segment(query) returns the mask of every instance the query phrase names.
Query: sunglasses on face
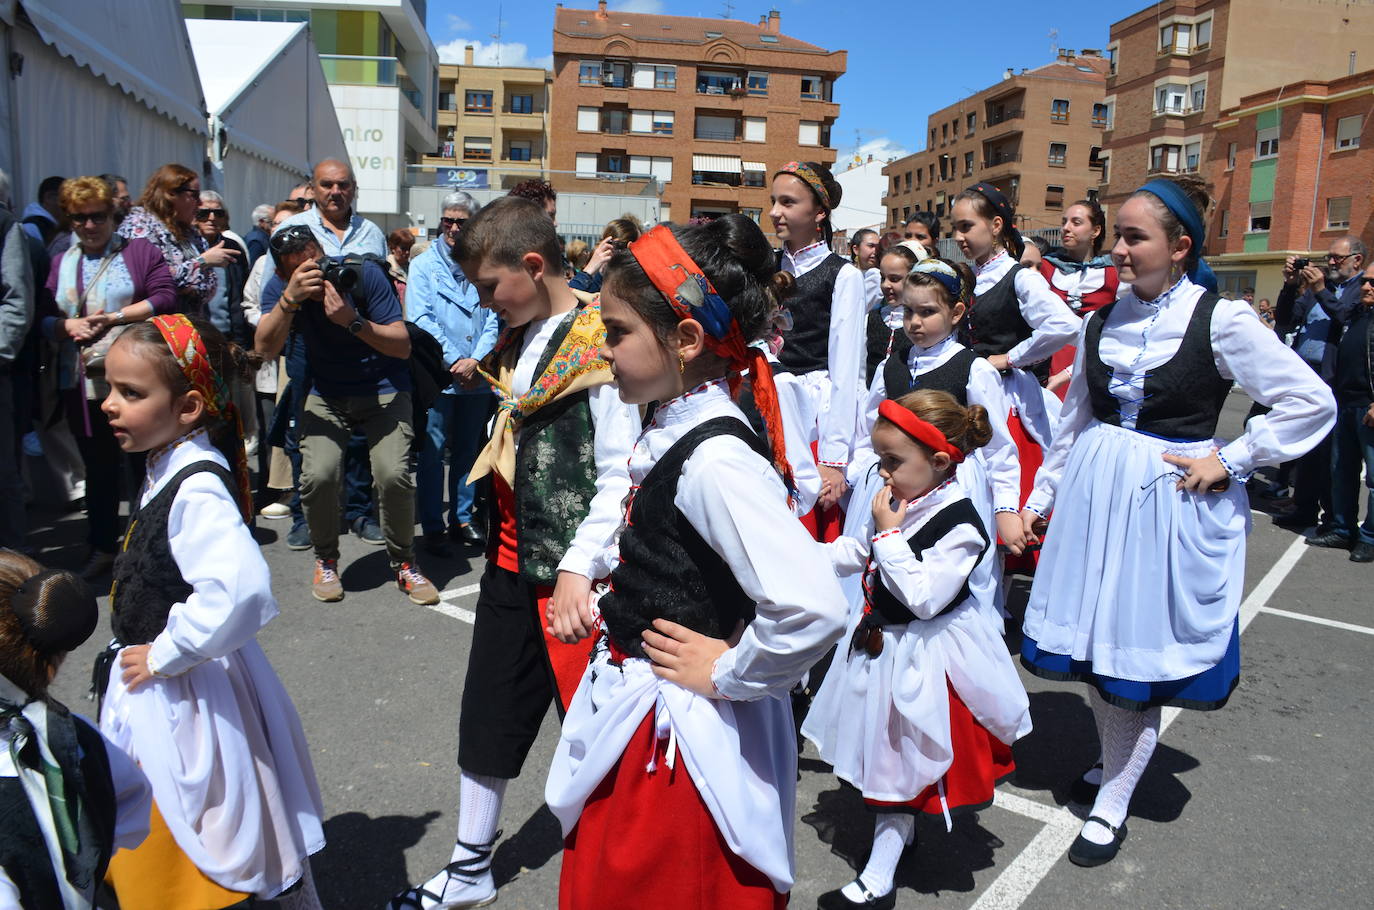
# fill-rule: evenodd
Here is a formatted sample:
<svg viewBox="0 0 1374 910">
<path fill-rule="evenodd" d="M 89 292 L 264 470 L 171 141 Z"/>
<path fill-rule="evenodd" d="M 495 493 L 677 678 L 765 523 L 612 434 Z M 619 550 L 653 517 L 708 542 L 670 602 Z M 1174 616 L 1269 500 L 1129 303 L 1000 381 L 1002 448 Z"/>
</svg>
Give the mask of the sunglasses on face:
<svg viewBox="0 0 1374 910">
<path fill-rule="evenodd" d="M 1374 286 L 1374 276 L 1363 276 L 1361 279 L 1362 286 Z"/>
<path fill-rule="evenodd" d="M 205 208 L 199 208 L 196 213 L 196 217 L 200 220 L 207 220 L 213 217 L 226 217 L 227 213 L 223 209 Z"/>
<path fill-rule="evenodd" d="M 105 212 L 95 212 L 93 213 L 82 213 L 74 214 L 69 216 L 71 223 L 75 226 L 79 226 L 83 224 L 89 224 L 95 226 L 99 226 L 105 224 L 109 218 L 109 214 Z"/>
<path fill-rule="evenodd" d="M 189 186 L 182 186 L 172 191 L 172 195 L 186 195 L 199 196 L 201 191 L 197 188 L 193 188 Z"/>
<path fill-rule="evenodd" d="M 461 230 L 468 220 L 467 218 L 458 218 L 440 217 L 439 222 L 441 229 L 446 229 L 456 226 Z"/>
<path fill-rule="evenodd" d="M 294 202 L 308 208 L 313 206 L 314 202 L 313 198 L 306 196 L 302 196 L 298 197 L 294 197 L 288 201 Z"/>
</svg>

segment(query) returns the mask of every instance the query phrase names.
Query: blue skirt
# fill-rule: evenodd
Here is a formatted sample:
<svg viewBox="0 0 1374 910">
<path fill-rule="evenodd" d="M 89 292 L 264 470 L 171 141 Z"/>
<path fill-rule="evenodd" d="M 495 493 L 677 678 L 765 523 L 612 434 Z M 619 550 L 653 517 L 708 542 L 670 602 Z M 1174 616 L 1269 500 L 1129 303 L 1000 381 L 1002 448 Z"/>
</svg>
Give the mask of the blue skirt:
<svg viewBox="0 0 1374 910">
<path fill-rule="evenodd" d="M 1205 671 L 1183 679 L 1155 682 L 1132 681 L 1094 673 L 1091 661 L 1074 660 L 1070 656 L 1041 650 L 1031 637 L 1022 637 L 1021 660 L 1024 667 L 1036 676 L 1052 680 L 1084 682 L 1095 687 L 1104 700 L 1120 708 L 1139 711 L 1154 707 L 1169 706 L 1199 710 L 1215 710 L 1223 707 L 1238 684 L 1240 669 L 1240 645 L 1239 624 L 1236 620 L 1226 652 L 1218 663 Z"/>
</svg>

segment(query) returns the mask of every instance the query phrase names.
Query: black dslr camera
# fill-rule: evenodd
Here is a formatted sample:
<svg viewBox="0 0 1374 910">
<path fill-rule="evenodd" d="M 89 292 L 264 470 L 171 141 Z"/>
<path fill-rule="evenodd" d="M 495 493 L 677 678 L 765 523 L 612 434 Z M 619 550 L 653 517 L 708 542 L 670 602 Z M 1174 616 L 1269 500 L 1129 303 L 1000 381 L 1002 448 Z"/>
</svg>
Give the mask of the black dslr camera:
<svg viewBox="0 0 1374 910">
<path fill-rule="evenodd" d="M 318 262 L 319 267 L 323 274 L 323 280 L 331 284 L 341 293 L 346 293 L 354 290 L 361 284 L 363 277 L 363 258 L 356 255 L 349 255 L 338 261 L 325 257 L 321 258 Z"/>
<path fill-rule="evenodd" d="M 1293 268 L 1294 273 L 1301 271 L 1310 265 L 1310 259 L 1299 257 L 1294 259 Z"/>
</svg>

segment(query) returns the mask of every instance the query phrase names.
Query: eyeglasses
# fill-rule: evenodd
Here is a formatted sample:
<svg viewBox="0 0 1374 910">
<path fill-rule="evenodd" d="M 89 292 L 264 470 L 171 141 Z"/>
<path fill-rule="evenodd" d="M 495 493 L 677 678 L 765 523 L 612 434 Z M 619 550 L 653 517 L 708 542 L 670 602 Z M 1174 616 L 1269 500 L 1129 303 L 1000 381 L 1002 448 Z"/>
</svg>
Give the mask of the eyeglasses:
<svg viewBox="0 0 1374 910">
<path fill-rule="evenodd" d="M 446 229 L 455 226 L 461 230 L 465 225 L 469 219 L 467 218 L 458 218 L 440 217 L 439 224 L 442 229 Z"/>
<path fill-rule="evenodd" d="M 105 224 L 109 218 L 109 213 L 105 212 L 96 212 L 92 213 L 81 213 L 73 214 L 68 216 L 72 224 L 76 226 L 87 224 L 98 226 Z"/>
<path fill-rule="evenodd" d="M 308 208 L 313 206 L 314 202 L 313 198 L 306 196 L 302 196 L 296 197 L 287 200 L 296 203 Z"/>
<path fill-rule="evenodd" d="M 199 196 L 201 191 L 197 188 L 193 188 L 189 186 L 181 186 L 172 191 L 172 195 L 186 195 Z"/>
<path fill-rule="evenodd" d="M 1330 262 L 1339 265 L 1345 260 L 1357 254 L 1346 254 L 1342 255 L 1334 254 L 1328 254 L 1326 258 Z"/>
<path fill-rule="evenodd" d="M 227 218 L 227 213 L 224 209 L 204 208 L 199 208 L 196 213 L 197 220 L 207 220 L 213 217 Z"/>
<path fill-rule="evenodd" d="M 305 225 L 297 224 L 284 227 L 280 229 L 269 238 L 269 248 L 275 256 L 290 255 L 304 250 L 311 244 L 317 242 L 310 228 Z"/>
<path fill-rule="evenodd" d="M 1361 281 L 1361 286 L 1374 286 L 1374 276 L 1362 276 Z"/>
</svg>

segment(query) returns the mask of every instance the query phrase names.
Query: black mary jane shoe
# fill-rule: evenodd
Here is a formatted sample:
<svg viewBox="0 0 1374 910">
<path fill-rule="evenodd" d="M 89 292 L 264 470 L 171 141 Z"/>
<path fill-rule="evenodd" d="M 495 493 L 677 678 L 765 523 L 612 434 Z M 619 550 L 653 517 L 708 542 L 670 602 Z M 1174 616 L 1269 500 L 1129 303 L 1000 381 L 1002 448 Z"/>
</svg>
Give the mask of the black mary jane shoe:
<svg viewBox="0 0 1374 910">
<path fill-rule="evenodd" d="M 1125 821 L 1118 827 L 1111 825 L 1099 816 L 1089 815 L 1087 823 L 1095 822 L 1104 827 L 1113 834 L 1113 840 L 1106 844 L 1098 844 L 1088 840 L 1080 833 L 1069 848 L 1068 855 L 1071 862 L 1081 867 L 1095 867 L 1111 861 L 1117 854 L 1128 833 Z"/>
<path fill-rule="evenodd" d="M 880 897 L 872 894 L 863 884 L 861 880 L 856 879 L 856 883 L 864 895 L 864 900 L 860 902 L 852 901 L 842 893 L 842 889 L 837 889 L 822 894 L 818 899 L 817 910 L 850 910 L 850 908 L 874 908 L 874 910 L 891 910 L 895 907 L 896 899 L 895 887 L 885 895 Z"/>
<path fill-rule="evenodd" d="M 1094 769 L 1100 773 L 1104 770 L 1102 762 L 1097 762 L 1076 779 L 1071 785 L 1068 794 L 1071 801 L 1081 805 L 1091 806 L 1095 801 L 1100 789 L 1100 784 L 1094 784 L 1086 780 L 1086 775 Z"/>
</svg>

